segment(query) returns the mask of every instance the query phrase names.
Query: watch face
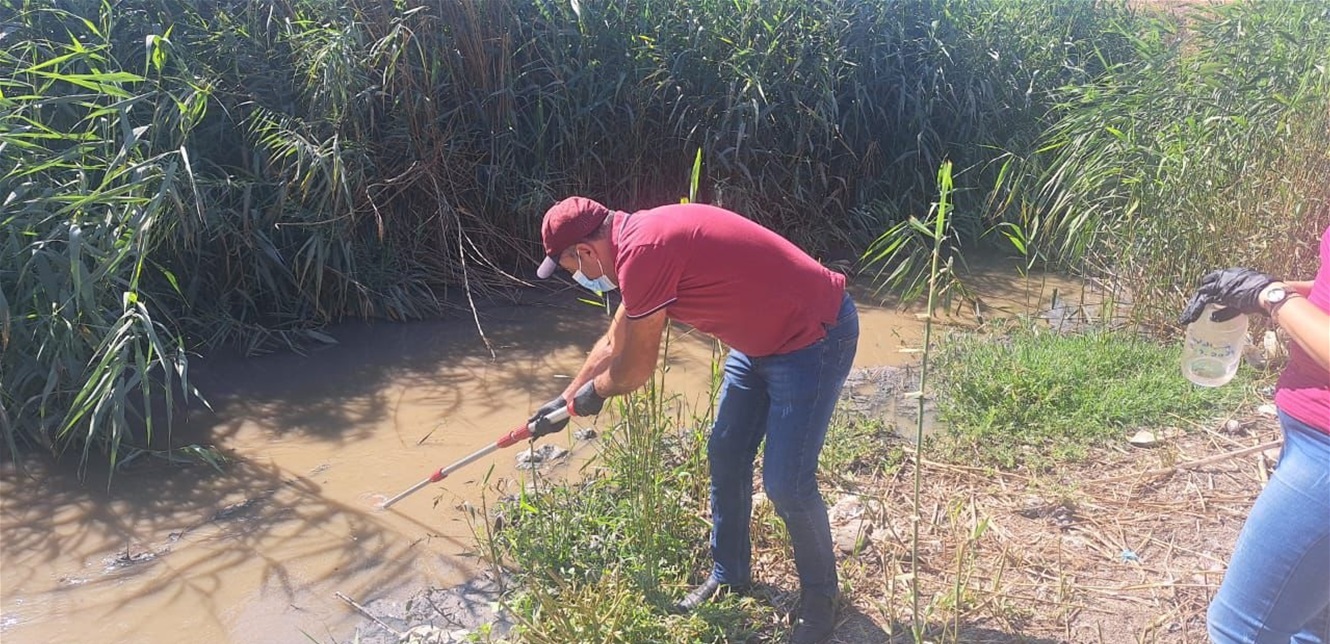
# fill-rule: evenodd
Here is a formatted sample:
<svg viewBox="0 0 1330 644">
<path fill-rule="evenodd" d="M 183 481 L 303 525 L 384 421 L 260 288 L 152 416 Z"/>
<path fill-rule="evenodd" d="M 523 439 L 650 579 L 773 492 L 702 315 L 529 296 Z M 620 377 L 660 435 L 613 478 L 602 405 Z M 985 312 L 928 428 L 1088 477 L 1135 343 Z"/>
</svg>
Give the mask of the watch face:
<svg viewBox="0 0 1330 644">
<path fill-rule="evenodd" d="M 1282 302 L 1286 297 L 1287 293 L 1285 287 L 1274 287 L 1269 290 L 1266 295 L 1266 301 L 1272 304 Z"/>
</svg>

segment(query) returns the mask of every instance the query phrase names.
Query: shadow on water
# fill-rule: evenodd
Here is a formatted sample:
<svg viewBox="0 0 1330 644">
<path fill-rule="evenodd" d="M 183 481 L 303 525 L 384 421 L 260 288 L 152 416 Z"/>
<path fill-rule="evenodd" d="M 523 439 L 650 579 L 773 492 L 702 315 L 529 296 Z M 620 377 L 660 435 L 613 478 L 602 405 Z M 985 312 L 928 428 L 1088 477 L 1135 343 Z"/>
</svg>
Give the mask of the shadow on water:
<svg viewBox="0 0 1330 644">
<path fill-rule="evenodd" d="M 0 466 L 0 520 L 4 534 L 0 634 L 35 641 L 173 641 L 186 631 L 205 641 L 298 641 L 304 631 L 316 637 L 347 619 L 348 608 L 333 597 L 336 591 L 359 598 L 409 594 L 424 586 L 461 580 L 476 568 L 466 555 L 474 543 L 449 498 L 466 498 L 468 483 L 486 472 L 486 464 L 475 465 L 470 477 L 419 494 L 420 501 L 380 512 L 364 490 L 407 487 L 440 465 L 492 441 L 567 384 L 550 374 L 569 374 L 609 321 L 588 306 L 496 306 L 483 311 L 481 323 L 496 356 L 492 358 L 472 320 L 345 325 L 330 332 L 339 342 L 302 355 L 228 356 L 196 361 L 190 374 L 213 408 L 195 408 L 173 432 L 173 444 L 213 444 L 229 459 L 222 470 L 142 456 L 116 473 L 108 490 L 109 469 L 94 456 L 84 479 L 79 481 L 76 453 L 57 460 L 33 455 Z"/>
<path fill-rule="evenodd" d="M 224 613 L 263 598 L 281 598 L 274 606 L 326 614 L 332 588 L 359 595 L 410 592 L 423 583 L 422 573 L 459 566 L 441 551 L 463 552 L 471 546 L 469 540 L 442 534 L 425 520 L 377 512 L 328 497 L 316 477 L 295 474 L 256 460 L 233 460 L 222 474 L 199 466 L 183 468 L 158 465 L 118 476 L 115 491 L 74 485 L 59 472 L 41 471 L 36 485 L 5 484 L 2 516 L 5 539 L 5 630 L 33 619 L 59 619 L 75 614 L 83 627 L 96 632 L 99 620 L 110 619 L 146 636 L 142 641 L 172 641 L 147 635 L 157 627 L 233 630 Z M 164 613 L 131 609 L 143 604 L 191 608 Z M 78 633 L 77 625 L 52 623 L 53 633 Z M 416 548 L 419 539 L 435 540 L 432 549 Z M 408 533 L 424 535 L 407 544 Z M 136 616 L 143 624 L 124 624 Z"/>
<path fill-rule="evenodd" d="M 567 382 L 551 376 L 557 373 L 567 374 L 570 363 L 560 357 L 582 356 L 608 327 L 608 317 L 590 306 L 575 302 L 562 305 L 496 306 L 480 311 L 483 338 L 470 318 L 461 316 L 442 321 L 346 323 L 329 332 L 337 341 L 337 345 L 312 347 L 303 355 L 284 353 L 259 357 L 219 356 L 203 363 L 193 376 L 217 413 L 195 410 L 193 424 L 204 422 L 209 436 L 219 442 L 235 434 L 239 423 L 258 420 L 271 431 L 328 440 L 348 441 L 370 437 L 380 423 L 398 415 L 407 397 L 443 418 L 464 414 L 484 416 L 510 412 L 519 415 L 559 393 Z"/>
</svg>

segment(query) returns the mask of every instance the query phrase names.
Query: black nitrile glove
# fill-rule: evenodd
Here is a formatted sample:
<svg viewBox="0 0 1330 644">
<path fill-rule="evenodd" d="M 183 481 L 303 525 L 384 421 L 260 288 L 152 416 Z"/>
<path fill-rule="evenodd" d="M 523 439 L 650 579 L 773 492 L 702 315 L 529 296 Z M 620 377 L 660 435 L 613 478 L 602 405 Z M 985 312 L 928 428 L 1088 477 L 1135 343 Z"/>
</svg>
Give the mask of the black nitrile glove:
<svg viewBox="0 0 1330 644">
<path fill-rule="evenodd" d="M 569 422 L 568 418 L 553 423 L 546 419 L 549 414 L 568 405 L 562 395 L 539 408 L 528 421 L 528 425 L 534 424 L 532 428 L 532 438 L 536 438 L 563 430 Z"/>
<path fill-rule="evenodd" d="M 1223 308 L 1211 314 L 1211 321 L 1222 322 L 1233 318 L 1240 314 L 1267 314 L 1258 297 L 1263 289 L 1276 280 L 1268 275 L 1246 268 L 1228 268 L 1209 273 L 1203 277 L 1197 291 L 1189 301 L 1179 320 L 1183 326 L 1198 320 L 1206 305 L 1215 304 Z"/>
<path fill-rule="evenodd" d="M 594 380 L 589 380 L 577 391 L 569 408 L 570 414 L 576 416 L 589 416 L 598 414 L 602 409 L 606 398 L 599 395 L 596 391 L 594 385 Z"/>
</svg>

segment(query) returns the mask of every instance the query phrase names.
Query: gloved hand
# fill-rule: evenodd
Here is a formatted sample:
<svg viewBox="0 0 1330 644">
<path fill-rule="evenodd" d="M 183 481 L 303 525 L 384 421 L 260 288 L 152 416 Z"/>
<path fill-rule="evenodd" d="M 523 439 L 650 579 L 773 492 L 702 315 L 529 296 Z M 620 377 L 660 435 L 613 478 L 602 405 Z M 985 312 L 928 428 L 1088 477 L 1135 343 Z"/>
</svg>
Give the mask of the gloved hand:
<svg viewBox="0 0 1330 644">
<path fill-rule="evenodd" d="M 557 422 L 551 422 L 546 418 L 550 413 L 566 406 L 567 402 L 562 395 L 541 406 L 528 421 L 528 425 L 534 424 L 532 428 L 532 437 L 536 438 L 563 430 L 569 422 L 569 418 L 565 418 Z"/>
<path fill-rule="evenodd" d="M 606 398 L 599 395 L 595 389 L 593 380 L 589 380 L 577 391 L 569 408 L 570 414 L 576 416 L 589 416 L 598 414 L 602 409 Z"/>
<path fill-rule="evenodd" d="M 1209 273 L 1203 277 L 1197 291 L 1192 297 L 1181 315 L 1179 322 L 1186 325 L 1198 320 L 1207 304 L 1216 304 L 1223 308 L 1211 314 L 1211 321 L 1222 322 L 1233 318 L 1240 314 L 1267 314 L 1258 297 L 1263 289 L 1276 280 L 1271 276 L 1246 268 L 1228 268 Z"/>
</svg>

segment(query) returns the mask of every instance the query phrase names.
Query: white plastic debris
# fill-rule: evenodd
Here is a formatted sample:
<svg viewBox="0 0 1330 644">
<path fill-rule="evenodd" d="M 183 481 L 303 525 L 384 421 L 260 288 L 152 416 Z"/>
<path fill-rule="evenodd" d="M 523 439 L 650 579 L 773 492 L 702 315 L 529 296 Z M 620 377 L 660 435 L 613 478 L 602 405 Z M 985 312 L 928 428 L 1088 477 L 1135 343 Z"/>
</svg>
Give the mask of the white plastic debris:
<svg viewBox="0 0 1330 644">
<path fill-rule="evenodd" d="M 873 532 L 873 526 L 866 516 L 865 506 L 857 495 L 845 495 L 828 512 L 834 544 L 839 551 L 846 554 L 852 554 L 864 545 Z"/>
<path fill-rule="evenodd" d="M 532 469 L 543 463 L 547 463 L 565 457 L 569 452 L 568 450 L 559 446 L 548 443 L 537 448 L 525 450 L 517 455 L 517 465 L 518 469 Z"/>
</svg>

